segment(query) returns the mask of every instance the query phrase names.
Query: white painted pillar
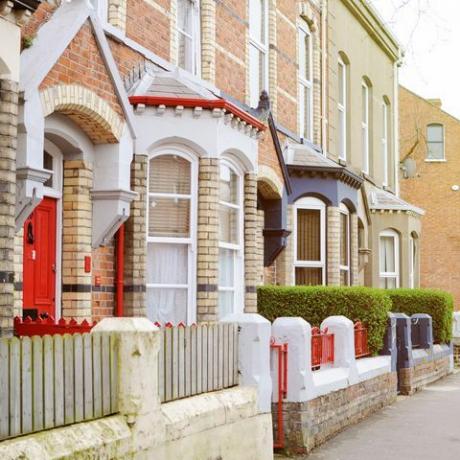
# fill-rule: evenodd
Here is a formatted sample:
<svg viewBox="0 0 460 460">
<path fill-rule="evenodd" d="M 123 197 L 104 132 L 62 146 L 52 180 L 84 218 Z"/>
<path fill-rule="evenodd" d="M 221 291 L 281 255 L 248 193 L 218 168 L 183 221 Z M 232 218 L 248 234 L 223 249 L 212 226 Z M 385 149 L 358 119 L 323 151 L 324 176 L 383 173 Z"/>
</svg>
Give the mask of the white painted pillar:
<svg viewBox="0 0 460 460">
<path fill-rule="evenodd" d="M 278 343 L 288 343 L 288 377 L 287 396 L 286 401 L 291 402 L 299 402 L 309 400 L 315 398 L 315 391 L 311 366 L 311 325 L 303 319 L 298 317 L 282 317 L 275 320 L 272 327 L 272 333 L 274 340 Z M 277 375 L 272 375 L 274 381 L 277 381 Z M 277 372 L 276 366 L 272 373 Z"/>
<path fill-rule="evenodd" d="M 272 383 L 270 372 L 270 353 L 271 323 L 265 318 L 258 314 L 252 313 L 247 314 L 243 313 L 235 313 L 225 317 L 221 322 L 229 322 L 238 323 L 239 329 L 239 352 L 238 363 L 240 375 L 240 385 L 250 385 L 257 386 L 259 411 L 262 413 L 271 413 L 271 405 Z"/>
<path fill-rule="evenodd" d="M 165 438 L 165 429 L 160 404 L 158 382 L 158 359 L 160 343 L 159 329 L 145 318 L 127 317 L 123 318 L 105 318 L 92 329 L 92 333 L 100 332 L 109 333 L 116 336 L 118 343 L 118 402 L 120 414 L 124 416 L 132 431 L 133 440 L 139 452 L 144 452 L 153 458 L 154 449 L 163 443 Z"/>
</svg>

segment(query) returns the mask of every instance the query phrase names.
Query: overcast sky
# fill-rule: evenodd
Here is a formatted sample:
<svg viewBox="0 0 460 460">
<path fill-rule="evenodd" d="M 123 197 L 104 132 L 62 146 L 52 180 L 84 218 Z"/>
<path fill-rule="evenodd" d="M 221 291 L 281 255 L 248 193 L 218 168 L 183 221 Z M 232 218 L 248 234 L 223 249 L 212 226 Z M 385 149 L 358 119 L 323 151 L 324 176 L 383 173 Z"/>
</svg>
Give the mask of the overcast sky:
<svg viewBox="0 0 460 460">
<path fill-rule="evenodd" d="M 400 83 L 426 98 L 441 98 L 443 103 L 443 109 L 460 118 L 460 0 L 368 0 L 380 13 L 386 23 L 397 37 L 405 52 L 404 64 L 400 74 Z"/>
</svg>

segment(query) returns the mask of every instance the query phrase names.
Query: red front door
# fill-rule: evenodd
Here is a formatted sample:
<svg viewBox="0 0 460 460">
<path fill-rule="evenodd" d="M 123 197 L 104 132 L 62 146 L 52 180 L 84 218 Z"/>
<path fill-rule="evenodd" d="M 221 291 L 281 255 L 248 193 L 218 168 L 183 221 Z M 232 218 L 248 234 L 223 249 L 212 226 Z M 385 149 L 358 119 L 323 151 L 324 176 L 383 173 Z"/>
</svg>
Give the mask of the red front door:
<svg viewBox="0 0 460 460">
<path fill-rule="evenodd" d="M 45 314 L 55 316 L 56 267 L 56 213 L 57 199 L 45 197 L 25 222 L 24 227 L 23 285 L 23 303 L 24 313 L 32 316 Z"/>
</svg>

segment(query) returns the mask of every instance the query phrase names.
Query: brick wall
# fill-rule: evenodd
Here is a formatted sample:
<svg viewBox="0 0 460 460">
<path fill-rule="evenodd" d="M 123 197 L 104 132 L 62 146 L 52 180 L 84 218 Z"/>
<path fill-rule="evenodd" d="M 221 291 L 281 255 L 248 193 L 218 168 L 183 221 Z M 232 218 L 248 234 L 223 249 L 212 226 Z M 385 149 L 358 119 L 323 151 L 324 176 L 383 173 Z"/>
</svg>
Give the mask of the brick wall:
<svg viewBox="0 0 460 460">
<path fill-rule="evenodd" d="M 115 258 L 114 240 L 105 246 L 92 250 L 92 294 L 91 298 L 92 306 L 92 319 L 98 321 L 105 317 L 110 317 L 114 315 L 115 299 Z"/>
<path fill-rule="evenodd" d="M 0 302 L 0 335 L 8 335 L 12 334 L 13 320 L 14 290 L 14 246 L 15 224 L 16 176 L 15 178 L 16 165 L 18 98 L 18 83 L 4 79 L 0 81 L 0 160 L 1 164 L 0 175 Z"/>
<path fill-rule="evenodd" d="M 245 275 L 245 312 L 250 313 L 257 313 L 257 296 L 256 287 L 258 283 L 258 276 L 260 259 L 257 253 L 257 182 L 255 174 L 246 174 L 244 180 L 244 253 Z"/>
<path fill-rule="evenodd" d="M 360 421 L 373 413 L 395 401 L 397 394 L 397 377 L 395 372 L 385 374 L 325 395 L 306 402 L 293 402 L 283 403 L 284 427 L 285 432 L 286 452 L 295 455 L 305 455 L 345 428 Z M 276 431 L 276 418 L 277 404 L 273 404 L 273 417 Z"/>
</svg>

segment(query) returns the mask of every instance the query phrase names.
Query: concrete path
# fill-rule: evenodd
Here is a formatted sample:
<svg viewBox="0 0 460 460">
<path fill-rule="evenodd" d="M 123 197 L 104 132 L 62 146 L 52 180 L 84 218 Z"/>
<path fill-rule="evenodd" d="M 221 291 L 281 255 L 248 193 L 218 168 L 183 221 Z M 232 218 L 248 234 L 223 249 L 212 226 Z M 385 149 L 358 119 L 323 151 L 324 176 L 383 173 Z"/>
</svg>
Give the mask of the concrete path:
<svg viewBox="0 0 460 460">
<path fill-rule="evenodd" d="M 460 371 L 426 388 L 412 397 L 400 397 L 396 403 L 358 424 L 347 429 L 308 456 L 308 460 L 460 460 Z"/>
</svg>

